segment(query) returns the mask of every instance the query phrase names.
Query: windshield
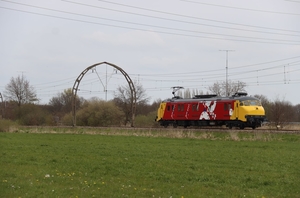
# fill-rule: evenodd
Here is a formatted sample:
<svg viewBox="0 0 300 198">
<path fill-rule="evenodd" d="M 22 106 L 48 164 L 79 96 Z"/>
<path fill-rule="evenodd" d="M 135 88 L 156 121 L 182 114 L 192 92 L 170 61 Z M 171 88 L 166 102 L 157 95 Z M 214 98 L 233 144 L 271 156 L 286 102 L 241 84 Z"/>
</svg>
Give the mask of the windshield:
<svg viewBox="0 0 300 198">
<path fill-rule="evenodd" d="M 245 101 L 241 101 L 240 105 L 243 106 L 261 106 L 261 102 L 258 100 L 243 100 Z"/>
</svg>

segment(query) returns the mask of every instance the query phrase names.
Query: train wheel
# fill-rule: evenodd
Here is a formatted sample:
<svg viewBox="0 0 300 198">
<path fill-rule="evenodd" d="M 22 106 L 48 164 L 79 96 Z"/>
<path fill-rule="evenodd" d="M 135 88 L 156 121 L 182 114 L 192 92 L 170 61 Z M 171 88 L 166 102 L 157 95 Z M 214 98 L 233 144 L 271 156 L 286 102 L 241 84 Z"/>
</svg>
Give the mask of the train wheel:
<svg viewBox="0 0 300 198">
<path fill-rule="evenodd" d="M 167 128 L 168 127 L 168 123 L 166 122 L 164 123 L 163 124 L 164 128 Z"/>
<path fill-rule="evenodd" d="M 184 128 L 187 128 L 188 126 L 188 122 L 186 120 L 184 123 Z"/>
<path fill-rule="evenodd" d="M 245 127 L 242 123 L 240 126 L 240 129 L 244 129 Z"/>
<path fill-rule="evenodd" d="M 257 127 L 254 125 L 253 124 L 252 129 L 255 129 Z"/>
<path fill-rule="evenodd" d="M 177 128 L 177 123 L 173 123 L 173 128 Z"/>
</svg>

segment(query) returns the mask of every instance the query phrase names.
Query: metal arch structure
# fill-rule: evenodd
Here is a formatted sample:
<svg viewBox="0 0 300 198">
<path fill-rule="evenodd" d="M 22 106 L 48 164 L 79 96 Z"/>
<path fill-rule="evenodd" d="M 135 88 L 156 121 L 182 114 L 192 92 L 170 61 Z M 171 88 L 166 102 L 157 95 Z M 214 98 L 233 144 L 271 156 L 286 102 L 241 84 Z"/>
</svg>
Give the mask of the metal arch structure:
<svg viewBox="0 0 300 198">
<path fill-rule="evenodd" d="M 0 93 L 0 101 L 1 99 L 0 103 L 1 101 L 0 108 L 0 119 L 3 119 L 4 115 L 3 116 L 4 112 L 3 108 L 4 110 L 3 106 L 4 102 L 3 104 L 3 98 L 1 92 Z"/>
<path fill-rule="evenodd" d="M 136 106 L 136 91 L 133 82 L 127 73 L 120 67 L 114 64 L 107 62 L 100 62 L 102 63 L 97 63 L 88 67 L 84 70 L 81 73 L 77 78 L 74 83 L 72 90 L 72 110 L 73 122 L 73 126 L 76 126 L 76 98 L 79 85 L 82 79 L 87 72 L 91 69 L 100 65 L 105 64 L 106 64 L 115 68 L 121 72 L 125 78 L 128 83 L 131 93 L 131 100 L 132 118 L 131 127 L 134 127 L 135 114 Z"/>
</svg>

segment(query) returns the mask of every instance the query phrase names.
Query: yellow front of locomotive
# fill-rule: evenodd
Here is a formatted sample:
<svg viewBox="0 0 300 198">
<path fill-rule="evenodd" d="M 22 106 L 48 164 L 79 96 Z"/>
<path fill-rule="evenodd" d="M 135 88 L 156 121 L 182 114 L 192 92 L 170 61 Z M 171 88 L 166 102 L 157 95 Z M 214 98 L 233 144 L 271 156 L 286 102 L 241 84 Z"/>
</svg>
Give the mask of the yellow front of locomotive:
<svg viewBox="0 0 300 198">
<path fill-rule="evenodd" d="M 257 98 L 251 97 L 244 97 L 237 100 L 236 99 L 235 105 L 236 109 L 235 109 L 233 117 L 231 119 L 239 120 L 241 122 L 241 126 L 246 127 L 251 127 L 253 128 L 260 127 L 262 123 L 265 119 L 265 111 L 261 103 Z"/>
</svg>

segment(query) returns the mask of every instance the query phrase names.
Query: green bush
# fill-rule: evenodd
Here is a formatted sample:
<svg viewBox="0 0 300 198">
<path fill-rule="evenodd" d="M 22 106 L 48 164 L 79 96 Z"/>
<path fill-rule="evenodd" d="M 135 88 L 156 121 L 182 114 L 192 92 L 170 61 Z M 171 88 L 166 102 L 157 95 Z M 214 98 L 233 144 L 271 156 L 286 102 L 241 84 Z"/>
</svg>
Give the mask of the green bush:
<svg viewBox="0 0 300 198">
<path fill-rule="evenodd" d="M 0 132 L 9 132 L 13 130 L 13 129 L 17 127 L 17 124 L 14 122 L 9 120 L 1 119 L 0 122 Z"/>
<path fill-rule="evenodd" d="M 121 126 L 121 122 L 122 124 L 124 119 L 124 114 L 114 103 L 110 101 L 108 102 L 100 100 L 94 99 L 89 101 L 84 105 L 84 107 L 79 110 L 76 115 L 76 124 L 79 126 L 105 126 L 103 127 L 110 126 Z"/>
<path fill-rule="evenodd" d="M 156 121 L 155 123 L 156 111 L 154 111 L 150 113 L 147 116 L 143 115 L 137 115 L 135 118 L 135 124 L 133 124 L 137 127 L 154 127 L 158 126 L 158 124 Z"/>
<path fill-rule="evenodd" d="M 72 113 L 68 113 L 70 114 L 67 114 L 63 117 L 62 121 L 62 125 L 68 126 L 72 126 L 73 124 L 73 120 Z"/>
<path fill-rule="evenodd" d="M 19 123 L 22 125 L 36 125 L 34 126 L 41 125 L 53 125 L 53 120 L 51 114 L 41 106 L 32 104 L 26 104 L 22 105 L 18 111 L 19 111 Z"/>
</svg>

